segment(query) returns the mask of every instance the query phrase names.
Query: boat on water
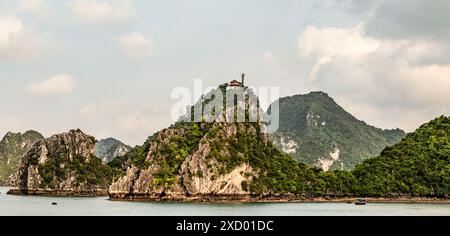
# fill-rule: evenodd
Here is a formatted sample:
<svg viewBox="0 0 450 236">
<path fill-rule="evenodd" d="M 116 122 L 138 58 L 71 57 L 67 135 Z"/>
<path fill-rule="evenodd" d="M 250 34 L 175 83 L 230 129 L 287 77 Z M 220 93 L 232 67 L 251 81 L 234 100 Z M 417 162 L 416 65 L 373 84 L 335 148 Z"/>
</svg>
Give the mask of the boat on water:
<svg viewBox="0 0 450 236">
<path fill-rule="evenodd" d="M 366 200 L 364 199 L 356 199 L 355 204 L 356 205 L 360 206 L 365 205 L 366 205 Z"/>
</svg>

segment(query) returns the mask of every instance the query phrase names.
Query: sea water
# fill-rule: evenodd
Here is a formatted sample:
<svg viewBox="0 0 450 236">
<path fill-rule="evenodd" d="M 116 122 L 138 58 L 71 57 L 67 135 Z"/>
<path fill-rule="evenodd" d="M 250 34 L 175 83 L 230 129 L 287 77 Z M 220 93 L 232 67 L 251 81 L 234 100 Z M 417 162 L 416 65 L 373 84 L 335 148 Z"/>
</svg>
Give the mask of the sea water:
<svg viewBox="0 0 450 236">
<path fill-rule="evenodd" d="M 217 203 L 165 203 L 143 202 L 131 202 L 111 201 L 106 197 L 84 198 L 62 197 L 20 196 L 6 195 L 8 188 L 4 187 L 0 187 L 0 216 L 450 216 L 450 204 L 409 204 L 387 203 L 370 203 L 365 206 L 356 206 L 351 204 L 341 203 L 237 203 L 233 204 Z M 52 205 L 52 203 L 57 203 L 57 205 Z"/>
</svg>

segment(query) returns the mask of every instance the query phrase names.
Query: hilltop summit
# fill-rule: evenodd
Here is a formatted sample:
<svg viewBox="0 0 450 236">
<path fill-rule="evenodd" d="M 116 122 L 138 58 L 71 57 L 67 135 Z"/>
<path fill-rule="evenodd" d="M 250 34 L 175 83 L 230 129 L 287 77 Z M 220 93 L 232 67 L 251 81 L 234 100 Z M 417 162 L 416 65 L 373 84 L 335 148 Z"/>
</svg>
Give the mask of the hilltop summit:
<svg viewBox="0 0 450 236">
<path fill-rule="evenodd" d="M 383 130 L 369 125 L 363 121 L 359 120 L 341 107 L 327 94 L 323 92 L 312 92 L 305 95 L 298 95 L 282 98 L 278 101 L 280 110 L 280 128 L 272 137 L 275 145 L 301 162 L 327 170 L 349 169 L 369 158 L 376 156 L 387 146 L 395 144 L 405 136 L 405 132 L 399 129 L 391 130 Z"/>
<path fill-rule="evenodd" d="M 35 131 L 30 130 L 22 134 L 18 133 L 8 132 L 3 138 L 0 142 L 0 185 L 9 185 L 10 181 L 9 180 L 15 169 L 19 161 L 22 156 L 32 145 L 36 141 L 44 138 L 41 134 Z"/>
<path fill-rule="evenodd" d="M 94 155 L 95 146 L 96 142 L 95 138 L 84 133 L 80 130 L 71 130 L 69 132 L 55 135 L 47 139 L 37 140 L 23 156 L 12 178 L 12 183 L 15 188 L 9 192 L 13 194 L 66 195 L 75 195 L 79 196 L 90 195 L 106 195 L 112 174 L 110 169 L 106 166 L 102 164 L 100 159 Z"/>
</svg>

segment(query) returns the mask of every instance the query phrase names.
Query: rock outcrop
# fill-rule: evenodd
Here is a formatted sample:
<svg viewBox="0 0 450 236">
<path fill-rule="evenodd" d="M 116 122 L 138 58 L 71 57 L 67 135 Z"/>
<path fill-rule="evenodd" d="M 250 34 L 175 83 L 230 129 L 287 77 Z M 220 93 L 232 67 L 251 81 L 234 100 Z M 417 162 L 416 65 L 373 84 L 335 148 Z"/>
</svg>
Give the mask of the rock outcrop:
<svg viewBox="0 0 450 236">
<path fill-rule="evenodd" d="M 100 159 L 93 155 L 96 142 L 95 138 L 85 134 L 79 130 L 71 130 L 70 132 L 56 135 L 44 140 L 40 140 L 34 143 L 21 159 L 12 179 L 12 183 L 15 188 L 10 191 L 10 194 L 51 195 L 89 196 L 106 195 L 110 181 L 110 169 L 106 166 L 102 164 Z"/>
<path fill-rule="evenodd" d="M 233 153 L 226 148 L 227 144 L 222 143 L 223 150 L 217 153 L 221 157 L 212 156 L 212 148 L 214 144 L 217 148 L 218 137 L 222 137 L 227 140 L 234 138 L 239 134 L 257 135 L 255 128 L 249 128 L 242 124 L 222 124 L 216 123 L 210 128 L 216 130 L 215 134 L 206 133 L 195 146 L 195 150 L 183 160 L 180 160 L 177 170 L 170 177 L 162 176 L 168 170 L 165 166 L 169 160 L 176 157 L 171 156 L 170 153 L 165 154 L 161 151 L 167 149 L 176 140 L 192 130 L 180 129 L 179 130 L 169 129 L 165 130 L 155 135 L 149 146 L 149 150 L 145 160 L 149 167 L 141 169 L 133 165 L 127 170 L 126 175 L 121 178 L 112 184 L 110 188 L 110 196 L 114 199 L 155 200 L 178 200 L 199 199 L 207 197 L 240 199 L 250 195 L 250 191 L 244 187 L 251 183 L 254 177 L 259 175 L 259 172 L 248 163 L 240 163 L 235 166 L 227 166 L 227 160 L 218 160 L 221 159 L 240 159 L 239 154 Z"/>
<path fill-rule="evenodd" d="M 248 198 L 254 194 L 251 190 L 252 183 L 267 172 L 258 162 L 251 160 L 259 156 L 268 156 L 268 158 L 276 158 L 281 155 L 268 139 L 267 135 L 261 132 L 264 125 L 261 121 L 251 122 L 224 122 L 224 116 L 232 116 L 235 109 L 229 106 L 224 108 L 223 112 L 216 112 L 213 123 L 203 122 L 179 122 L 171 127 L 153 135 L 139 151 L 131 151 L 128 161 L 129 165 L 125 175 L 120 178 L 111 185 L 109 193 L 112 199 L 138 200 L 175 200 L 179 201 L 190 200 L 197 200 L 201 201 L 210 199 L 219 200 L 238 200 Z M 247 103 L 237 103 L 237 106 L 241 106 L 249 110 L 257 110 Z M 205 106 L 207 102 L 196 103 Z"/>
<path fill-rule="evenodd" d="M 22 134 L 16 133 L 8 132 L 0 142 L 0 185 L 10 185 L 10 178 L 18 164 L 20 159 L 23 155 L 32 145 L 35 141 L 40 140 L 45 138 L 41 134 L 35 131 L 28 131 Z"/>
<path fill-rule="evenodd" d="M 253 177 L 259 174 L 247 163 L 242 163 L 235 167 L 224 173 L 226 166 L 216 158 L 209 158 L 211 153 L 212 146 L 218 144 L 214 141 L 218 141 L 219 136 L 207 135 L 200 141 L 198 148 L 193 155 L 187 158 L 183 163 L 181 167 L 180 174 L 182 179 L 182 183 L 188 195 L 207 195 L 211 194 L 216 195 L 248 195 L 250 192 L 242 187 L 242 182 L 246 182 L 251 183 Z M 223 124 L 215 123 L 212 129 L 219 129 L 227 140 L 231 139 L 242 132 L 244 134 L 257 136 L 255 129 L 249 128 L 253 126 L 246 127 L 244 124 Z M 233 159 L 234 158 L 239 159 L 239 157 L 232 154 L 230 150 L 224 147 L 219 154 L 221 158 Z M 236 155 L 242 155 L 241 152 Z"/>
<path fill-rule="evenodd" d="M 131 149 L 131 147 L 122 143 L 122 142 L 112 138 L 107 138 L 109 139 L 104 139 L 97 142 L 95 149 L 95 153 L 97 157 L 101 158 L 103 163 L 106 164 L 111 162 L 114 158 L 123 156 L 128 153 Z"/>
</svg>

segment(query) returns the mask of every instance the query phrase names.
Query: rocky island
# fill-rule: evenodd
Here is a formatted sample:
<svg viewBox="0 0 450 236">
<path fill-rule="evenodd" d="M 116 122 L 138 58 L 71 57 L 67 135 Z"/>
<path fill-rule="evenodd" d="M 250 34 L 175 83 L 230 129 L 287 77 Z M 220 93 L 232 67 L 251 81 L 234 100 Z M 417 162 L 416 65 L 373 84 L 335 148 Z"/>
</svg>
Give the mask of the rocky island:
<svg viewBox="0 0 450 236">
<path fill-rule="evenodd" d="M 8 194 L 44 195 L 61 196 L 96 196 L 108 194 L 108 187 L 111 181 L 112 175 L 111 169 L 107 166 L 102 164 L 102 161 L 94 155 L 96 141 L 94 137 L 85 134 L 80 130 L 72 130 L 66 133 L 55 135 L 47 139 L 39 140 L 33 144 L 29 150 L 22 157 L 12 178 L 12 183 L 14 187 Z"/>
<path fill-rule="evenodd" d="M 440 117 L 422 126 L 414 132 L 409 134 L 398 143 L 385 149 L 378 157 L 370 158 L 349 171 L 342 170 L 328 171 L 300 163 L 286 153 L 279 150 L 268 135 L 260 132 L 265 126 L 264 122 L 245 122 L 235 123 L 217 121 L 212 123 L 198 122 L 191 123 L 178 122 L 170 127 L 153 135 L 141 146 L 135 148 L 115 164 L 124 170 L 125 174 L 112 184 L 109 189 L 111 200 L 187 201 L 262 201 L 266 202 L 289 201 L 347 202 L 359 198 L 366 198 L 376 202 L 448 202 L 450 191 L 449 173 L 450 159 L 450 117 Z M 386 134 L 386 139 L 397 139 L 405 134 L 400 130 L 384 131 L 370 127 L 370 136 L 375 132 Z M 194 106 L 206 107 L 211 100 L 205 99 Z M 236 107 L 225 107 L 222 114 L 229 114 Z M 225 93 L 229 87 L 224 85 L 218 88 Z M 367 126 L 363 123 L 353 120 L 356 125 Z M 241 106 L 249 108 L 255 104 L 247 104 Z"/>
<path fill-rule="evenodd" d="M 0 142 L 0 186 L 5 185 L 10 185 L 10 179 L 15 170 L 15 169 L 24 153 L 32 146 L 35 141 L 40 140 L 45 138 L 41 134 L 35 131 L 30 130 L 23 133 L 18 133 L 8 132 L 3 138 Z"/>
<path fill-rule="evenodd" d="M 250 120 L 251 114 L 263 114 L 257 106 L 258 100 L 251 89 L 236 81 L 233 85 L 224 84 L 202 97 L 179 121 L 149 137 L 143 145 L 131 148 L 116 140 L 104 140 L 99 147 L 95 138 L 84 133 L 80 130 L 74 130 L 45 139 L 41 138 L 31 143 L 18 164 L 11 181 L 14 187 L 9 194 L 67 196 L 109 196 L 111 200 L 152 201 L 222 201 L 273 202 L 284 201 L 347 202 L 359 197 L 378 202 L 449 202 L 450 190 L 450 118 L 442 116 L 433 120 L 407 135 L 399 142 L 384 149 L 381 153 L 362 162 L 350 170 L 324 170 L 310 161 L 305 165 L 298 158 L 303 150 L 307 152 L 314 149 L 313 143 L 321 143 L 330 148 L 330 142 L 345 142 L 347 149 L 349 140 L 362 139 L 364 135 L 347 135 L 348 139 L 340 139 L 342 130 L 358 131 L 374 137 L 378 143 L 366 150 L 379 149 L 383 143 L 392 142 L 405 134 L 400 130 L 385 131 L 367 126 L 342 110 L 323 92 L 300 98 L 300 102 L 318 96 L 329 103 L 319 110 L 317 106 L 291 105 L 281 110 L 284 117 L 289 110 L 294 116 L 291 120 L 282 118 L 281 131 L 272 136 L 265 133 L 267 123 L 258 115 L 256 120 Z M 211 114 L 201 116 L 199 120 L 186 122 L 186 118 L 196 118 L 198 111 L 208 110 L 218 94 L 224 94 L 223 107 L 215 107 Z M 244 101 L 229 103 L 227 93 L 233 93 L 238 86 L 247 92 Z M 232 116 L 238 110 L 245 110 L 244 122 L 226 121 L 226 117 Z M 291 125 L 296 130 L 295 121 L 297 117 L 299 124 L 308 124 L 303 129 L 308 135 L 298 138 L 303 132 L 288 132 Z M 340 122 L 329 120 L 338 116 L 330 114 L 330 107 L 341 111 Z M 338 129 L 343 117 L 349 117 L 347 129 Z M 344 156 L 336 162 L 351 166 L 352 162 Z M 330 149 L 320 147 L 317 151 L 308 153 L 327 153 Z M 327 125 L 332 126 L 332 131 L 321 131 Z M 320 139 L 328 132 L 331 139 Z M 295 111 L 295 107 L 299 107 L 306 112 Z M 288 141 L 289 136 L 295 139 L 295 143 Z M 359 153 L 363 149 L 350 149 Z M 366 139 L 355 143 L 367 143 Z M 313 117 L 311 107 L 315 107 L 314 113 Z M 314 103 L 322 100 L 314 99 Z M 101 159 L 95 154 L 101 154 Z M 295 148 L 295 152 L 288 151 Z"/>
<path fill-rule="evenodd" d="M 307 173 L 308 169 L 304 164 L 299 164 L 276 148 L 265 133 L 260 131 L 265 128 L 263 122 L 219 122 L 224 115 L 234 112 L 235 106 L 229 107 L 225 106 L 223 111 L 217 111 L 215 115 L 215 121 L 211 123 L 203 122 L 178 122 L 171 127 L 157 133 L 149 138 L 144 145 L 136 148 L 121 161 L 127 168 L 125 175 L 110 185 L 109 194 L 112 200 L 167 200 L 182 201 L 243 200 L 252 198 L 255 192 L 268 194 L 272 191 L 288 188 L 287 183 L 274 186 L 268 183 L 277 180 L 284 183 L 288 179 L 294 179 L 297 172 L 304 168 Z M 222 86 L 205 97 L 209 97 L 217 91 L 221 91 L 225 94 L 230 89 L 227 84 Z M 211 100 L 198 102 L 192 109 L 197 106 L 206 107 Z M 239 104 L 251 110 L 256 110 L 255 104 Z M 298 177 L 297 181 L 307 185 L 308 179 Z M 298 171 L 289 171 L 294 169 Z"/>
</svg>

